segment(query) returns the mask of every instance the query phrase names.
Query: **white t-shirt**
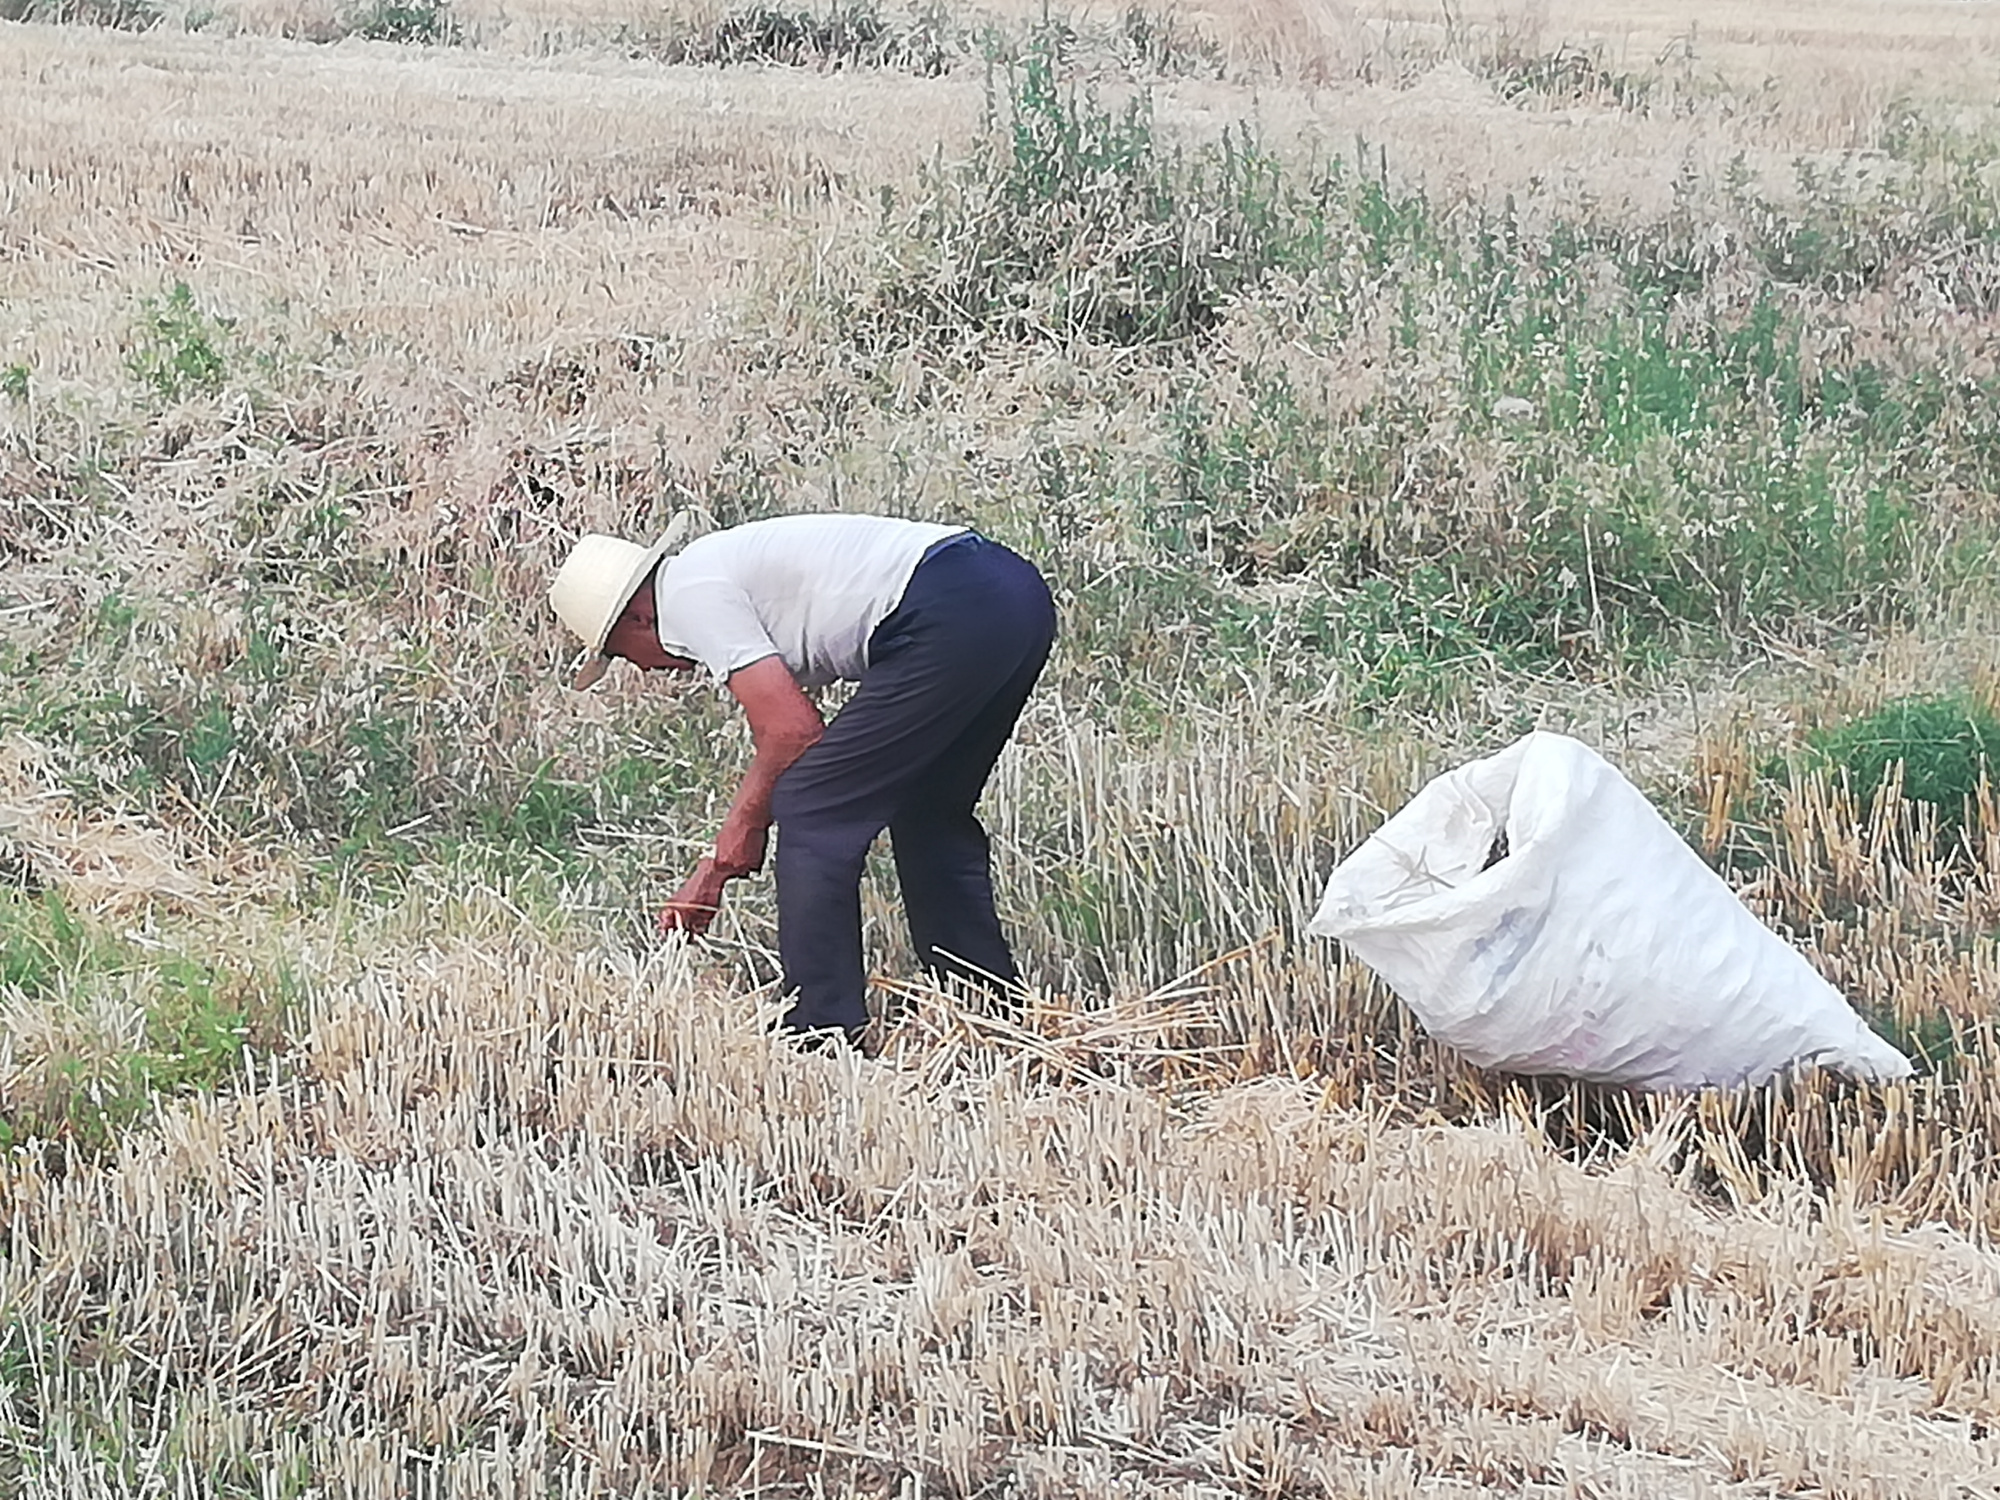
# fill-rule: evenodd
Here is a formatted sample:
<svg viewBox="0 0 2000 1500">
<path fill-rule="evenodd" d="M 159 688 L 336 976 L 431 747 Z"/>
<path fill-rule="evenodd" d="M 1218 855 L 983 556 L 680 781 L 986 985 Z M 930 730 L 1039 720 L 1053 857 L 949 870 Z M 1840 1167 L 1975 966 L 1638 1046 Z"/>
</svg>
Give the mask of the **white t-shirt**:
<svg viewBox="0 0 2000 1500">
<path fill-rule="evenodd" d="M 659 636 L 663 648 L 701 663 L 720 682 L 742 667 L 776 653 L 803 687 L 818 687 L 839 679 L 857 680 L 867 664 L 866 649 L 871 632 L 898 604 L 917 565 L 931 546 L 968 528 L 846 513 L 780 517 L 741 525 L 700 537 L 661 565 L 654 582 Z"/>
</svg>

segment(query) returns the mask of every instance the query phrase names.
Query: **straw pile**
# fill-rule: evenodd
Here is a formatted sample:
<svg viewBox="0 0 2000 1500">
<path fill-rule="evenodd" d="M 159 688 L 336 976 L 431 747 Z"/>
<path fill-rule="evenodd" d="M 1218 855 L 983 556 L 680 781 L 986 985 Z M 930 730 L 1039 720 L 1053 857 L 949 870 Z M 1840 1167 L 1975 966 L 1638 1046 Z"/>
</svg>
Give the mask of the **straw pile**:
<svg viewBox="0 0 2000 1500">
<path fill-rule="evenodd" d="M 100 1169 L 60 1173 L 34 1151 L 6 1163 L 7 1416 L 44 1445 L 26 1494 L 103 1493 L 108 1423 L 127 1462 L 166 1477 L 296 1475 L 315 1493 L 991 1492 L 1431 1494 L 1455 1484 L 1532 1493 L 1697 1494 L 1742 1482 L 1850 1496 L 1981 1494 L 1997 1470 L 1999 1256 L 1949 1229 L 1904 1227 L 1845 1188 L 1818 1195 L 1792 1181 L 1740 1201 L 1697 1192 L 1679 1162 L 1694 1115 L 1669 1113 L 1614 1162 L 1585 1171 L 1524 1126 L 1452 1127 L 1328 1105 L 1324 1082 L 1276 1078 L 1166 1090 L 1143 1086 L 1159 1059 L 1136 1028 L 1111 1026 L 959 1052 L 925 1046 L 929 1064 L 790 1054 L 760 1034 L 753 1008 L 703 982 L 681 956 L 564 955 L 499 941 L 507 913 L 489 909 L 490 935 L 411 954 L 317 994 L 286 1077 L 247 1076 L 235 1097 L 174 1105 Z"/>
</svg>

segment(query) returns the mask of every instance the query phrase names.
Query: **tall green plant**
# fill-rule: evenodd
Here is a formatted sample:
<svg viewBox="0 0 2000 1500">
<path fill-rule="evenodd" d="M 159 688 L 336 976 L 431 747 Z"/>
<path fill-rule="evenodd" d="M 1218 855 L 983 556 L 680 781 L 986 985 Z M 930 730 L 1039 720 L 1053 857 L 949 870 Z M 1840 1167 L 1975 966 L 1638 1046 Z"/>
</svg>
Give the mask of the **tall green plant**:
<svg viewBox="0 0 2000 1500">
<path fill-rule="evenodd" d="M 1277 163 L 1244 127 L 1225 132 L 1221 141 L 1189 152 L 1163 144 L 1149 99 L 1141 93 L 1114 110 L 1066 76 L 1054 48 L 1043 46 L 1002 70 L 1002 90 L 990 93 L 985 130 L 964 164 L 930 171 L 915 203 L 904 205 L 885 194 L 886 232 L 896 266 L 862 310 L 863 338 L 895 347 L 911 341 L 948 346 L 986 338 L 1150 344 L 1186 339 L 1213 326 L 1229 303 L 1282 264 L 1311 256 L 1321 230 L 1315 204 L 1289 189 Z"/>
</svg>

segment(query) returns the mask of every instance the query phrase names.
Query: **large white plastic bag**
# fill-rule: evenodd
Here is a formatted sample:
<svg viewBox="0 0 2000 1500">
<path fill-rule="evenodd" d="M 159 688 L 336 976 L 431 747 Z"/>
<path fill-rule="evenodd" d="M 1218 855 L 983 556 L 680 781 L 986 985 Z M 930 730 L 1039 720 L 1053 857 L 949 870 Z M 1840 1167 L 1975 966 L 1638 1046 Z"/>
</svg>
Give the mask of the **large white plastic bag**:
<svg viewBox="0 0 2000 1500">
<path fill-rule="evenodd" d="M 1335 939 L 1379 974 L 1433 1035 L 1481 1066 L 1665 1089 L 1760 1082 L 1792 1065 L 1812 1063 L 1868 1079 L 1908 1076 L 1909 1060 L 1873 1033 L 1803 957 L 1758 920 L 1614 767 L 1574 738 L 1536 731 L 1499 753 L 1438 777 L 1334 870 L 1309 931 Z M 1485 869 L 1503 829 L 1506 853 Z"/>
</svg>

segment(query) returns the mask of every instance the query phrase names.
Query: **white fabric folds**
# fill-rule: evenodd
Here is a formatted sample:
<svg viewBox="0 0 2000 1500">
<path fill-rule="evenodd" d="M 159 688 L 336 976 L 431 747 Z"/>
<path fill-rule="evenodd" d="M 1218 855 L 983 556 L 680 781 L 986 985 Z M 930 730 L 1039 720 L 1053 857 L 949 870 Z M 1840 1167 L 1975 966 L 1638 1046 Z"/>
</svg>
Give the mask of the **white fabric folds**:
<svg viewBox="0 0 2000 1500">
<path fill-rule="evenodd" d="M 1790 1068 L 1816 1065 L 1863 1079 L 1900 1079 L 1912 1071 L 1906 1057 L 1874 1033 L 1799 952 L 1762 924 L 1613 766 L 1574 738 L 1536 731 L 1500 752 L 1436 778 L 1334 870 L 1308 931 L 1339 940 L 1407 1003 L 1430 1034 L 1487 1068 L 1668 1089 L 1756 1084 Z"/>
</svg>

